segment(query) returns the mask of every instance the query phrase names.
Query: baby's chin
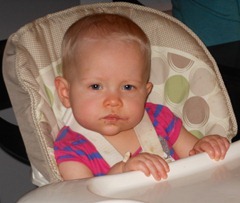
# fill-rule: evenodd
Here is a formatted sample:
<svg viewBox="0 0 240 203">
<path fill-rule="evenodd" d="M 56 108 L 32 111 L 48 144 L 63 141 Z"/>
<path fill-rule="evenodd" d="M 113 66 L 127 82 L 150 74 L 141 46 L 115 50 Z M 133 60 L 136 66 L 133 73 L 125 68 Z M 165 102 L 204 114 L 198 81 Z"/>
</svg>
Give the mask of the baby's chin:
<svg viewBox="0 0 240 203">
<path fill-rule="evenodd" d="M 122 131 L 112 130 L 104 130 L 106 131 L 97 132 L 100 134 L 104 136 L 110 137 L 111 136 L 116 136 L 120 134 L 121 132 Z"/>
<path fill-rule="evenodd" d="M 133 128 L 125 128 L 127 129 L 123 128 L 120 128 L 120 129 L 115 126 L 110 127 L 110 126 L 106 129 L 104 129 L 98 132 L 100 134 L 104 136 L 110 137 L 111 136 L 117 136 L 123 133 L 125 133 Z"/>
</svg>

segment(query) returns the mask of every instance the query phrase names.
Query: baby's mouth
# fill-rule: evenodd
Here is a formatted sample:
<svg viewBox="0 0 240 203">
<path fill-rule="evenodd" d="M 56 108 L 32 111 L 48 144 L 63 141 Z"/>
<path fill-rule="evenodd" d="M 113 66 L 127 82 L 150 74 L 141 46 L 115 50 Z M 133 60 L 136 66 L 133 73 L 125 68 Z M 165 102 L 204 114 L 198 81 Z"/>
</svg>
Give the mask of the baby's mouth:
<svg viewBox="0 0 240 203">
<path fill-rule="evenodd" d="M 121 120 L 121 117 L 117 115 L 113 114 L 109 114 L 111 115 L 108 115 L 102 118 L 105 120 L 110 121 L 116 121 Z"/>
<path fill-rule="evenodd" d="M 103 117 L 102 119 L 106 121 L 112 122 L 123 121 L 127 119 L 125 118 L 124 118 L 116 114 L 110 114 L 108 115 Z"/>
</svg>

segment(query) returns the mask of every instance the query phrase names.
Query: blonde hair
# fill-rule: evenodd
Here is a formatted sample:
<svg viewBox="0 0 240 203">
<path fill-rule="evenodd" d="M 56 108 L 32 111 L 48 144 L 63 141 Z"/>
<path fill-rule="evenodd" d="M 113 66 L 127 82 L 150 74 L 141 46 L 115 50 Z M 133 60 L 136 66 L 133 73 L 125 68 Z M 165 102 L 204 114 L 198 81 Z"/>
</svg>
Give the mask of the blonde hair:
<svg viewBox="0 0 240 203">
<path fill-rule="evenodd" d="M 75 53 L 79 44 L 84 40 L 90 39 L 97 40 L 118 40 L 126 42 L 133 43 L 134 42 L 138 44 L 146 60 L 146 76 L 149 80 L 151 61 L 151 54 L 150 43 L 148 38 L 144 32 L 138 25 L 128 18 L 120 15 L 114 14 L 99 13 L 83 17 L 70 26 L 64 36 L 62 44 L 62 64 L 63 76 L 68 80 L 70 80 L 73 69 L 75 61 Z"/>
</svg>

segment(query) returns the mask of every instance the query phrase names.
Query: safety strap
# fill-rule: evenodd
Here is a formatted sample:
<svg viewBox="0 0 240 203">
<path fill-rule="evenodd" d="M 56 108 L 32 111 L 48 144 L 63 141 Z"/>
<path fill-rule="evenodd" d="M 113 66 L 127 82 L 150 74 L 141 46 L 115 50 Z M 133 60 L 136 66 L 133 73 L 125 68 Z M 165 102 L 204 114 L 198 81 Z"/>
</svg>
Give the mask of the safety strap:
<svg viewBox="0 0 240 203">
<path fill-rule="evenodd" d="M 111 166 L 123 160 L 123 156 L 100 134 L 90 130 L 86 129 L 79 125 L 75 119 L 74 118 L 71 109 L 68 109 L 65 114 L 63 120 L 63 121 L 67 127 L 68 125 L 72 130 L 81 134 L 87 138 L 88 140 L 92 142 L 98 151 L 107 163 Z M 147 152 L 158 155 L 165 159 L 167 158 L 167 157 L 166 153 L 165 153 L 154 128 L 150 119 L 146 111 L 142 120 L 134 129 L 137 136 L 140 144 L 142 148 L 143 152 Z"/>
<path fill-rule="evenodd" d="M 162 157 L 163 158 L 167 158 L 167 156 L 163 149 L 163 148 L 153 125 L 146 111 L 145 112 L 142 120 L 134 129 L 137 136 L 143 152 L 147 152 L 152 154 L 156 154 Z"/>
</svg>

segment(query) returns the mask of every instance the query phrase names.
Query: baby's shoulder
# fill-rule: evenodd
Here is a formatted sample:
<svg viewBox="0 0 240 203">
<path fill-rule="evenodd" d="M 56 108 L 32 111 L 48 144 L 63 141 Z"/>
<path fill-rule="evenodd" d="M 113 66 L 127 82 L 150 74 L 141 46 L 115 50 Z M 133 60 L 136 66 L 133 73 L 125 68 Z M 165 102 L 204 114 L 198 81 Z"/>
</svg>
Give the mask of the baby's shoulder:
<svg viewBox="0 0 240 203">
<path fill-rule="evenodd" d="M 145 106 L 145 108 L 150 117 L 156 117 L 170 115 L 171 115 L 172 117 L 173 113 L 168 107 L 161 104 L 156 104 L 148 102 L 147 102 Z"/>
<path fill-rule="evenodd" d="M 87 140 L 83 135 L 79 133 L 74 131 L 68 126 L 64 126 L 59 132 L 59 133 L 56 140 L 54 141 L 57 142 L 66 142 L 70 143 L 71 141 L 71 143 L 78 142 L 86 142 Z"/>
</svg>

